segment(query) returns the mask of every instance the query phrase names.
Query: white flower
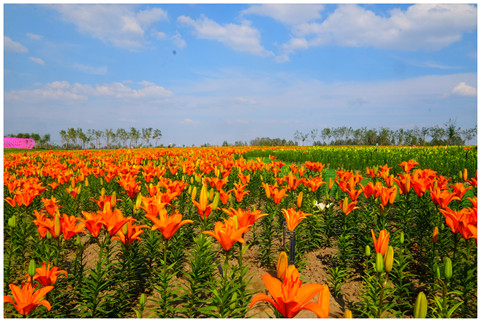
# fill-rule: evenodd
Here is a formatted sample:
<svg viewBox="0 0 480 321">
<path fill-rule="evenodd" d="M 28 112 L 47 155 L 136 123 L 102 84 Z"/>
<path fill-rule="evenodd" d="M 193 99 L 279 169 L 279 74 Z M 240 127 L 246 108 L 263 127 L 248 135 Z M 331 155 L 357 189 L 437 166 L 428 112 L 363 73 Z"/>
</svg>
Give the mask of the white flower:
<svg viewBox="0 0 480 321">
<path fill-rule="evenodd" d="M 322 212 L 326 210 L 324 209 L 328 209 L 332 204 L 332 203 L 327 204 L 323 202 L 317 203 L 319 202 L 315 202 L 314 206 L 315 206 Z"/>
</svg>

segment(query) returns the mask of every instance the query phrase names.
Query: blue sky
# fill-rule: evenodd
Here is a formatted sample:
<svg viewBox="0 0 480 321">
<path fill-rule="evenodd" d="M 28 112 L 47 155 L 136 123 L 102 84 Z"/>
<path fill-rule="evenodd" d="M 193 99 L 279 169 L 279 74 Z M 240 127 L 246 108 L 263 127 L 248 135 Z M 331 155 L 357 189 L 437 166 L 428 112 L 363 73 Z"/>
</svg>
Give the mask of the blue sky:
<svg viewBox="0 0 480 321">
<path fill-rule="evenodd" d="M 477 6 L 467 4 L 443 5 L 423 3 L 413 5 L 375 4 L 320 4 L 298 5 L 274 4 L 135 4 L 78 5 L 4 4 L 4 134 L 24 132 L 50 133 L 52 142 L 60 143 L 60 130 L 72 127 L 84 129 L 151 128 L 162 130 L 161 143 L 191 146 L 206 143 L 221 145 L 225 140 L 231 143 L 262 137 L 293 139 L 294 131 L 308 132 L 315 128 L 347 126 L 375 128 L 388 127 L 392 129 L 442 125 L 452 117 L 461 128 L 473 128 L 477 123 Z"/>
</svg>

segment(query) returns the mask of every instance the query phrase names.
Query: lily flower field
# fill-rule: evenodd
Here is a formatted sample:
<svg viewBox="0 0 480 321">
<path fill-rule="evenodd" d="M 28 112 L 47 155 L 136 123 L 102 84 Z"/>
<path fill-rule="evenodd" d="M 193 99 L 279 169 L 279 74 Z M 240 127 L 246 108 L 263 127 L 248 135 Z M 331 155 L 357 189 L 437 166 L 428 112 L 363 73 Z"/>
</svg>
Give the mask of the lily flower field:
<svg viewBox="0 0 480 321">
<path fill-rule="evenodd" d="M 434 147 L 226 147 L 14 152 L 5 150 L 4 158 L 4 317 L 59 318 L 237 318 L 300 317 L 339 318 L 477 318 L 477 146 L 438 146 Z"/>
</svg>

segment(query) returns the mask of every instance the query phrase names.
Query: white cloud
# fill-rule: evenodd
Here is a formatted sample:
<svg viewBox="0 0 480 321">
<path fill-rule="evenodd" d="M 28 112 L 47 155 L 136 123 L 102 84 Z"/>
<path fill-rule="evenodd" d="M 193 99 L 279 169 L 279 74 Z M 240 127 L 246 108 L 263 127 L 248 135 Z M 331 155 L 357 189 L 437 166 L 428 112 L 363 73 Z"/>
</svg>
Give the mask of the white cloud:
<svg viewBox="0 0 480 321">
<path fill-rule="evenodd" d="M 73 66 L 73 68 L 84 73 L 96 75 L 106 75 L 108 70 L 106 66 L 96 67 L 82 64 L 78 63 L 74 63 Z"/>
<path fill-rule="evenodd" d="M 6 51 L 10 51 L 14 52 L 23 53 L 28 52 L 28 49 L 24 46 L 18 42 L 16 42 L 12 40 L 8 36 L 4 36 L 4 48 Z"/>
<path fill-rule="evenodd" d="M 468 85 L 464 82 L 460 82 L 452 91 L 452 93 L 458 95 L 462 96 L 466 96 L 475 97 L 477 94 L 477 89 Z"/>
<path fill-rule="evenodd" d="M 40 35 L 35 34 L 31 33 L 28 33 L 26 34 L 30 39 L 35 40 L 41 40 L 42 38 L 42 36 Z"/>
<path fill-rule="evenodd" d="M 219 25 L 219 24 L 203 15 L 199 19 L 195 20 L 186 16 L 180 16 L 178 19 L 179 22 L 184 24 L 193 28 L 197 37 L 204 39 L 215 40 L 220 42 L 236 51 L 248 53 L 261 56 L 270 56 L 272 53 L 263 48 L 260 43 L 261 37 L 260 32 L 256 29 L 252 27 L 248 21 L 244 20 L 240 25 L 234 24 Z"/>
<path fill-rule="evenodd" d="M 65 5 L 52 5 L 62 16 L 64 20 L 75 25 L 80 32 L 87 34 L 102 41 L 124 49 L 133 50 L 137 50 L 144 47 L 146 42 L 145 37 L 145 31 L 156 22 L 168 20 L 167 13 L 159 8 L 136 11 L 134 6 L 126 5 L 115 5 L 111 4 L 103 5 L 76 5 L 69 4 Z"/>
<path fill-rule="evenodd" d="M 197 121 L 195 121 L 189 118 L 185 118 L 185 119 L 179 122 L 180 124 L 184 125 L 188 125 L 199 124 L 199 122 Z"/>
<path fill-rule="evenodd" d="M 153 100 L 171 97 L 173 93 L 165 88 L 149 82 L 144 81 L 138 83 L 134 83 L 130 86 L 125 85 L 124 83 L 116 82 L 104 84 L 98 84 L 94 86 L 87 84 L 81 84 L 75 83 L 73 85 L 66 81 L 57 81 L 43 85 L 36 89 L 13 90 L 5 93 L 5 101 L 12 101 L 33 102 L 49 100 L 71 100 L 73 101 L 93 99 L 95 97 L 101 97 L 118 99 Z"/>
<path fill-rule="evenodd" d="M 264 4 L 260 5 L 254 5 L 242 11 L 242 15 L 254 14 L 257 15 L 270 17 L 285 24 L 292 25 L 309 22 L 309 21 L 321 18 L 320 12 L 324 9 L 324 5 L 312 4 Z"/>
<path fill-rule="evenodd" d="M 291 41 L 283 45 L 280 55 L 286 56 L 299 49 L 306 49 L 313 46 L 332 45 L 358 47 L 372 47 L 380 49 L 407 50 L 439 50 L 460 40 L 464 32 L 473 32 L 477 26 L 477 15 L 475 6 L 466 4 L 416 4 L 411 6 L 406 10 L 394 9 L 389 12 L 390 16 L 381 16 L 361 6 L 348 4 L 340 6 L 322 22 L 308 22 L 295 25 L 292 29 L 293 38 L 308 39 L 308 45 L 301 48 L 296 48 L 292 45 Z"/>
<path fill-rule="evenodd" d="M 185 48 L 187 44 L 186 43 L 184 39 L 183 39 L 181 35 L 177 30 L 176 34 L 171 37 L 172 40 L 174 44 L 177 48 L 181 49 Z"/>
<path fill-rule="evenodd" d="M 43 66 L 44 64 L 45 66 L 45 61 L 43 59 L 34 57 L 29 57 L 29 60 Z"/>
</svg>

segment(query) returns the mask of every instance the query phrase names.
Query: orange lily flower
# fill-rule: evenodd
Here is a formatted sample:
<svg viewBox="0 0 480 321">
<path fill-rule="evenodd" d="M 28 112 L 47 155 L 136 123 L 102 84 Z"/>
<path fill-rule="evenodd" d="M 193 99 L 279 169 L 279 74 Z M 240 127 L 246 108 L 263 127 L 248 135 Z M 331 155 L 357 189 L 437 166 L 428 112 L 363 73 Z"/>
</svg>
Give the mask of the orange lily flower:
<svg viewBox="0 0 480 321">
<path fill-rule="evenodd" d="M 340 206 L 342 210 L 345 214 L 346 215 L 350 214 L 353 210 L 360 208 L 356 206 L 358 202 L 356 201 L 348 202 L 348 197 L 346 197 L 341 201 Z"/>
<path fill-rule="evenodd" d="M 246 191 L 242 190 L 248 185 L 243 185 L 240 183 L 234 183 L 235 187 L 234 189 L 230 190 L 230 192 L 234 192 L 237 202 L 239 202 L 240 203 L 243 199 L 244 196 L 250 193 L 250 191 Z"/>
<path fill-rule="evenodd" d="M 99 213 L 91 213 L 83 211 L 82 212 L 83 216 L 84 215 L 85 219 L 79 218 L 79 220 L 83 222 L 86 229 L 90 232 L 93 237 L 98 237 L 99 234 L 101 229 L 104 224 L 103 216 Z"/>
<path fill-rule="evenodd" d="M 311 176 L 310 179 L 304 181 L 304 184 L 311 189 L 312 192 L 316 192 L 321 185 L 326 184 L 322 177 L 318 176 L 313 178 Z"/>
<path fill-rule="evenodd" d="M 458 183 L 450 185 L 453 189 L 456 196 L 460 199 L 462 199 L 467 190 L 473 189 L 472 188 L 472 186 L 470 186 L 467 188 L 462 184 L 464 183 L 459 182 Z"/>
<path fill-rule="evenodd" d="M 141 240 L 139 236 L 143 233 L 143 228 L 151 228 L 147 225 L 136 225 L 132 224 L 133 220 L 130 221 L 126 223 L 126 230 L 125 234 L 124 232 L 125 227 L 118 231 L 116 236 L 112 237 L 111 241 L 115 240 L 116 239 L 120 240 L 123 244 L 128 245 L 130 245 L 135 239 L 140 240 Z"/>
<path fill-rule="evenodd" d="M 222 189 L 220 189 L 219 192 L 219 198 L 222 202 L 225 206 L 226 205 L 229 199 L 229 197 L 230 191 L 227 192 Z"/>
<path fill-rule="evenodd" d="M 68 216 L 64 213 L 61 221 L 62 233 L 64 237 L 65 240 L 67 240 L 79 233 L 85 233 L 83 229 L 84 229 L 84 223 L 78 224 L 79 225 L 76 224 L 79 219 L 77 217 L 73 216 Z"/>
<path fill-rule="evenodd" d="M 371 233 L 373 240 L 376 253 L 381 253 L 383 257 L 384 256 L 388 246 L 389 240 L 389 234 L 385 229 L 380 231 L 380 233 L 377 241 L 374 231 L 371 228 Z"/>
<path fill-rule="evenodd" d="M 380 205 L 382 209 L 383 211 L 388 203 L 392 204 L 394 203 L 397 193 L 397 188 L 398 187 L 394 186 L 390 188 L 386 187 L 382 187 L 380 195 L 381 203 Z"/>
<path fill-rule="evenodd" d="M 248 228 L 248 226 L 238 227 L 238 223 L 236 222 L 234 216 L 224 220 L 224 222 L 216 221 L 214 228 L 214 232 L 210 231 L 205 231 L 202 233 L 213 236 L 220 244 L 225 251 L 229 251 L 236 242 L 244 243 L 242 236 Z"/>
<path fill-rule="evenodd" d="M 50 302 L 41 299 L 55 287 L 51 286 L 47 286 L 35 291 L 35 287 L 29 282 L 19 287 L 13 284 L 9 285 L 13 295 L 13 299 L 9 296 L 4 296 L 4 302 L 13 304 L 18 313 L 25 316 L 34 310 L 37 306 L 42 305 L 46 307 L 49 312 L 51 308 Z"/>
<path fill-rule="evenodd" d="M 99 197 L 99 200 L 97 200 L 92 197 L 89 198 L 92 200 L 99 206 L 100 210 L 103 210 L 104 206 L 106 202 L 110 202 L 111 207 L 115 207 L 116 206 L 116 202 L 121 201 L 123 201 L 121 199 L 117 199 L 116 196 L 116 192 L 113 192 L 113 194 L 109 196 L 106 196 L 105 193 L 105 189 L 103 188 L 102 187 L 101 194 Z"/>
<path fill-rule="evenodd" d="M 299 272 L 294 265 L 290 265 L 285 274 L 283 282 L 268 274 L 261 275 L 271 297 L 263 293 L 257 294 L 251 299 L 250 307 L 260 301 L 266 301 L 272 304 L 277 311 L 285 318 L 294 318 L 301 310 L 306 309 L 315 313 L 318 317 L 327 318 L 329 313 L 330 294 L 327 285 L 313 284 L 302 285 Z M 308 302 L 318 294 L 319 298 L 318 303 Z"/>
<path fill-rule="evenodd" d="M 283 213 L 286 220 L 287 226 L 287 228 L 291 231 L 295 230 L 295 229 L 302 220 L 308 216 L 312 215 L 312 214 L 301 212 L 303 211 L 298 211 L 292 208 L 288 208 L 290 209 L 282 209 L 282 213 Z"/>
<path fill-rule="evenodd" d="M 419 163 L 413 160 L 409 160 L 408 162 L 403 161 L 398 165 L 405 171 L 403 172 L 408 173 L 411 169 L 417 165 L 419 165 Z"/>
<path fill-rule="evenodd" d="M 134 219 L 131 217 L 124 217 L 122 212 L 117 208 L 112 211 L 110 203 L 106 201 L 105 206 L 103 211 L 97 211 L 97 213 L 101 215 L 103 219 L 103 223 L 108 232 L 110 236 L 114 236 L 123 226 L 125 224 L 129 221 Z"/>
<path fill-rule="evenodd" d="M 61 207 L 65 205 L 58 205 L 59 200 L 58 200 L 54 197 L 50 198 L 52 199 L 47 199 L 42 197 L 42 201 L 48 213 L 52 216 L 55 214 L 56 209 Z"/>
<path fill-rule="evenodd" d="M 46 213 L 42 212 L 39 213 L 37 210 L 34 210 L 34 215 L 36 216 L 36 220 L 33 220 L 33 222 L 37 227 L 37 229 L 39 233 L 39 237 L 41 238 L 45 237 L 47 232 L 50 232 L 53 237 L 56 238 L 59 236 L 55 232 L 54 220 L 46 217 Z"/>
<path fill-rule="evenodd" d="M 196 207 L 199 214 L 202 219 L 207 219 L 210 214 L 212 210 L 212 204 L 208 204 L 208 194 L 206 185 L 204 184 L 201 189 L 199 202 L 196 202 L 196 201 L 192 199 L 193 202 Z"/>
<path fill-rule="evenodd" d="M 477 239 L 477 212 L 476 208 L 464 208 L 458 211 L 453 210 L 449 208 L 444 209 L 438 209 L 444 215 L 446 223 L 451 229 L 454 234 L 460 232 L 462 236 L 466 239 L 473 238 Z"/>
<path fill-rule="evenodd" d="M 437 206 L 437 205 L 444 209 L 447 208 L 449 203 L 454 200 L 461 200 L 461 198 L 457 196 L 456 197 L 456 193 L 451 193 L 447 190 L 443 190 L 443 191 L 439 188 L 437 186 L 437 188 L 430 190 L 430 193 L 433 204 Z"/>
<path fill-rule="evenodd" d="M 284 197 L 289 195 L 287 194 L 286 193 L 287 189 L 286 188 L 282 189 L 275 188 L 272 192 L 271 195 L 273 199 L 275 204 L 279 204 Z"/>
<path fill-rule="evenodd" d="M 247 227 L 247 228 L 244 233 L 247 233 L 252 225 L 259 219 L 262 217 L 269 215 L 264 213 L 261 213 L 260 209 L 252 212 L 244 209 L 240 209 L 236 210 L 237 209 L 230 208 L 230 210 L 224 209 L 222 210 L 226 213 L 231 217 L 236 216 L 237 216 L 237 219 L 239 228 L 243 227 Z"/>
<path fill-rule="evenodd" d="M 410 192 L 411 187 L 410 178 L 411 180 L 410 174 L 407 173 L 403 175 L 402 174 L 398 174 L 399 178 L 394 178 L 394 179 L 397 184 L 399 188 L 399 193 L 402 194 L 408 194 L 409 190 Z"/>
<path fill-rule="evenodd" d="M 33 280 L 36 280 L 44 287 L 48 286 L 53 285 L 56 283 L 57 279 L 62 272 L 63 276 L 60 277 L 68 277 L 68 273 L 67 272 L 63 270 L 59 270 L 59 267 L 51 266 L 51 262 L 45 263 L 47 262 L 42 262 L 42 266 L 38 268 L 36 268 L 36 273 L 33 277 Z"/>
<path fill-rule="evenodd" d="M 182 220 L 182 214 L 176 213 L 169 216 L 167 210 L 163 208 L 162 210 L 161 208 L 158 219 L 156 216 L 146 215 L 147 218 L 151 220 L 154 224 L 152 227 L 152 231 L 157 229 L 161 232 L 165 239 L 170 239 L 181 226 L 188 223 L 193 223 L 193 220 Z"/>
</svg>

